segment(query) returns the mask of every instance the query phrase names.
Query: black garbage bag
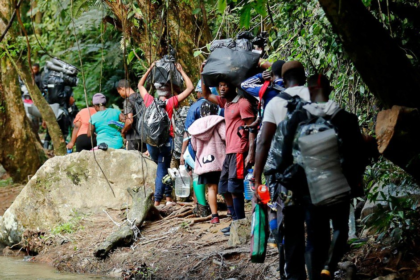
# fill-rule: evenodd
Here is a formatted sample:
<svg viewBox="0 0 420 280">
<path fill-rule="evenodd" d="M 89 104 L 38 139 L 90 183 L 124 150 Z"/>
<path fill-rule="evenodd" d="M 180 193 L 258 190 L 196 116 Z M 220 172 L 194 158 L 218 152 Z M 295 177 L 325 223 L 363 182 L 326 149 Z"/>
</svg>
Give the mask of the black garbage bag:
<svg viewBox="0 0 420 280">
<path fill-rule="evenodd" d="M 168 143 L 171 122 L 168 115 L 166 111 L 166 102 L 162 101 L 158 99 L 154 99 L 154 100 L 146 109 L 144 113 L 141 137 L 143 142 L 156 147 L 160 147 Z"/>
<path fill-rule="evenodd" d="M 236 48 L 234 49 L 241 51 L 245 50 L 246 51 L 252 51 L 253 49 L 253 45 L 251 41 L 247 39 L 238 39 L 234 42 L 236 42 Z"/>
<path fill-rule="evenodd" d="M 184 81 L 180 72 L 176 69 L 174 57 L 170 55 L 166 55 L 161 59 L 157 61 L 154 68 L 153 68 L 146 81 L 149 85 L 151 84 L 157 87 L 164 87 L 172 89 L 174 87 L 176 87 L 175 91 L 179 91 L 183 86 Z M 172 82 L 172 88 L 170 85 Z"/>
<path fill-rule="evenodd" d="M 211 53 L 203 70 L 202 76 L 205 84 L 210 87 L 217 87 L 220 81 L 224 81 L 234 85 L 234 86 L 239 87 L 242 82 L 247 79 L 256 67 L 258 63 L 260 56 L 259 54 L 247 51 L 239 51 L 226 48 L 219 48 L 221 49 L 216 49 Z"/>
<path fill-rule="evenodd" d="M 242 31 L 237 34 L 236 39 L 242 39 L 253 40 L 255 36 L 249 31 Z"/>
<path fill-rule="evenodd" d="M 217 40 L 215 40 L 213 41 L 210 48 L 210 52 L 212 52 L 216 49 L 221 48 L 225 48 L 234 49 L 236 45 L 234 40 L 230 38 L 227 39 Z"/>
</svg>

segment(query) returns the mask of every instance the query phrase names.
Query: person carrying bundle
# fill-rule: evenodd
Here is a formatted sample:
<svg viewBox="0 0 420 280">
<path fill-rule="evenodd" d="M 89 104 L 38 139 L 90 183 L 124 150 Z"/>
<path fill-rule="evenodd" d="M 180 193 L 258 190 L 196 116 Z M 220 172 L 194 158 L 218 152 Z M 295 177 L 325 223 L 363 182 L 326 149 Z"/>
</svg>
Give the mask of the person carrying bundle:
<svg viewBox="0 0 420 280">
<path fill-rule="evenodd" d="M 149 94 L 145 87 L 146 80 L 153 70 L 155 63 L 153 63 L 140 80 L 138 84 L 139 92 L 144 101 L 146 109 L 144 113 L 143 134 L 146 138 L 147 148 L 153 161 L 158 165 L 155 183 L 155 195 L 154 193 L 155 206 L 159 206 L 164 194 L 168 205 L 172 204 L 172 197 L 171 199 L 172 187 L 162 182 L 163 177 L 167 175 L 171 160 L 173 148 L 174 129 L 170 120 L 172 119 L 174 109 L 178 107 L 179 103 L 188 97 L 194 89 L 192 82 L 179 63 L 176 64 L 176 68 L 179 72 L 186 83 L 186 89 L 181 92 L 173 92 L 177 95 L 171 96 L 171 91 L 162 90 L 158 90 L 159 99 L 155 99 L 152 95 Z M 166 86 L 170 89 L 172 88 L 178 90 L 179 87 L 173 87 L 170 84 Z"/>
<path fill-rule="evenodd" d="M 251 124 L 255 121 L 255 116 L 250 103 L 247 99 L 240 96 L 236 92 L 235 87 L 226 81 L 219 80 L 219 89 L 220 97 L 212 94 L 202 78 L 202 83 L 203 97 L 209 101 L 216 104 L 225 109 L 226 135 L 226 157 L 224 162 L 218 187 L 219 193 L 223 195 L 228 208 L 232 216 L 233 222 L 237 220 L 245 218 L 244 203 L 244 179 L 246 167 L 252 165 L 254 161 L 254 141 L 256 134 L 256 130 L 244 131 L 239 128 Z M 222 230 L 226 235 L 230 235 L 230 226 Z M 205 63 L 204 62 L 201 69 L 202 73 Z"/>
</svg>

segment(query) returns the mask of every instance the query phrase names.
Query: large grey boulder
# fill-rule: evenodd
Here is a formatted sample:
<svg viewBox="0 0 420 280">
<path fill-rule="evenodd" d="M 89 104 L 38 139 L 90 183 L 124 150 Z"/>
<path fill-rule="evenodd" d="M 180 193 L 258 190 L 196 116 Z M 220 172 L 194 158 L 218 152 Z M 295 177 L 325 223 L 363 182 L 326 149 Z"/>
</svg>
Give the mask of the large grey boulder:
<svg viewBox="0 0 420 280">
<path fill-rule="evenodd" d="M 140 155 L 138 151 L 111 150 L 105 151 L 99 150 L 95 152 L 96 158 L 107 177 L 115 193 L 115 198 L 97 164 L 91 151 L 84 151 L 63 156 L 57 156 L 48 160 L 30 180 L 9 208 L 0 219 L 0 242 L 9 246 L 20 242 L 22 234 L 25 229 L 42 230 L 50 230 L 57 226 L 70 220 L 72 213 L 76 212 L 84 214 L 94 214 L 106 209 L 121 209 L 132 203 L 126 188 L 145 185 L 153 189 L 156 173 L 156 164 Z"/>
<path fill-rule="evenodd" d="M 380 204 L 385 208 L 389 207 L 390 196 L 399 197 L 410 197 L 419 201 L 420 201 L 420 191 L 417 186 L 398 186 L 394 184 L 385 185 L 380 183 L 376 183 L 372 188 L 371 191 L 380 192 L 384 195 L 379 195 L 376 201 L 371 201 L 367 200 L 361 212 L 361 218 L 363 219 L 369 215 L 376 212 Z"/>
</svg>

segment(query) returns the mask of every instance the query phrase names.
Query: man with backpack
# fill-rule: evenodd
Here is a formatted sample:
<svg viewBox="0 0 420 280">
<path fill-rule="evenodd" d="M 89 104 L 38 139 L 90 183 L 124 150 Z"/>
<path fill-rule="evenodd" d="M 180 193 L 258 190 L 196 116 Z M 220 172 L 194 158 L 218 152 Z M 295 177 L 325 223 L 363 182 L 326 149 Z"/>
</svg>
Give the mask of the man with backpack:
<svg viewBox="0 0 420 280">
<path fill-rule="evenodd" d="M 209 89 L 204 83 L 202 78 L 202 83 L 203 97 L 209 101 L 216 104 L 225 109 L 224 114 L 226 125 L 226 157 L 223 164 L 219 185 L 218 184 L 219 193 L 223 195 L 228 208 L 232 216 L 233 222 L 245 218 L 244 203 L 244 179 L 246 167 L 251 166 L 254 162 L 255 152 L 254 145 L 254 141 L 256 134 L 256 129 L 250 129 L 249 131 L 241 130 L 244 126 L 252 124 L 255 118 L 251 103 L 245 98 L 237 94 L 234 86 L 224 81 L 219 81 L 219 88 L 220 96 L 212 95 Z M 230 226 L 222 230 L 226 235 L 230 235 Z M 201 73 L 205 64 L 204 62 L 201 69 Z"/>
<path fill-rule="evenodd" d="M 271 66 L 271 71 L 265 71 L 254 76 L 249 78 L 241 84 L 241 88 L 245 91 L 251 95 L 258 98 L 262 90 L 262 100 L 259 101 L 263 104 L 263 108 L 265 109 L 269 101 L 279 94 L 280 91 L 284 90 L 284 83 L 281 77 L 281 72 L 285 61 L 280 60 L 275 62 Z"/>
<path fill-rule="evenodd" d="M 176 64 L 176 69 L 181 73 L 182 77 L 186 83 L 186 89 L 180 93 L 176 92 L 171 98 L 171 91 L 166 91 L 158 90 L 159 99 L 155 99 L 152 95 L 149 94 L 144 86 L 147 78 L 154 68 L 155 63 L 153 63 L 140 80 L 138 86 L 140 94 L 144 101 L 146 109 L 144 115 L 143 130 L 146 138 L 147 148 L 153 161 L 158 165 L 155 183 L 155 191 L 154 196 L 155 202 L 155 206 L 159 206 L 164 193 L 166 197 L 167 205 L 173 204 L 171 196 L 172 188 L 170 185 L 164 184 L 162 182 L 163 177 L 167 175 L 171 160 L 173 148 L 174 129 L 170 121 L 173 115 L 174 109 L 178 107 L 179 103 L 188 97 L 194 89 L 192 82 L 179 63 Z M 179 88 L 173 87 L 169 84 L 169 88 Z"/>
<path fill-rule="evenodd" d="M 284 174 L 289 179 L 299 178 L 300 184 L 293 184 L 293 196 L 304 206 L 307 234 L 306 257 L 309 279 L 333 279 L 333 273 L 338 262 L 346 251 L 348 235 L 348 222 L 350 203 L 350 196 L 357 197 L 363 194 L 362 180 L 367 158 L 364 154 L 364 143 L 358 124 L 358 117 L 341 109 L 336 102 L 328 99 L 331 89 L 328 79 L 324 75 L 318 74 L 310 77 L 308 81 L 312 103 L 304 105 L 294 111 L 287 122 L 283 124 L 284 138 L 281 163 L 279 167 L 279 172 Z M 330 219 L 333 225 L 333 238 L 331 241 L 330 226 Z M 296 173 L 292 170 L 301 170 Z"/>
<path fill-rule="evenodd" d="M 262 182 L 262 174 L 270 149 L 278 148 L 279 143 L 271 143 L 276 132 L 278 125 L 285 119 L 288 112 L 288 100 L 298 96 L 304 100 L 309 101 L 310 97 L 308 88 L 304 86 L 306 79 L 303 65 L 297 61 L 291 61 L 284 64 L 281 71 L 286 90 L 270 100 L 266 108 L 264 114 L 263 123 L 257 145 L 256 152 L 256 159 L 254 169 L 255 186 L 258 187 Z M 277 238 L 279 253 L 282 254 L 283 247 L 282 243 L 284 237 L 284 247 L 285 263 L 284 272 L 288 280 L 291 279 L 301 280 L 306 279 L 304 255 L 305 242 L 304 237 L 304 215 L 303 208 L 299 205 L 292 205 L 284 208 L 278 207 L 276 212 L 283 211 L 283 220 L 277 218 L 277 228 L 278 234 Z M 260 201 L 257 192 L 255 192 L 256 200 Z M 284 224 L 284 229 L 280 229 Z M 280 267 L 281 272 L 284 268 Z"/>
<path fill-rule="evenodd" d="M 121 131 L 121 134 L 124 139 L 126 139 L 126 145 L 129 150 L 136 150 L 142 153 L 146 151 L 146 143 L 141 142 L 141 124 L 143 113 L 145 108 L 143 100 L 139 93 L 135 92 L 130 85 L 128 80 L 122 79 L 117 83 L 116 88 L 117 91 L 124 100 L 123 105 L 123 110 L 125 117 L 125 124 Z"/>
</svg>

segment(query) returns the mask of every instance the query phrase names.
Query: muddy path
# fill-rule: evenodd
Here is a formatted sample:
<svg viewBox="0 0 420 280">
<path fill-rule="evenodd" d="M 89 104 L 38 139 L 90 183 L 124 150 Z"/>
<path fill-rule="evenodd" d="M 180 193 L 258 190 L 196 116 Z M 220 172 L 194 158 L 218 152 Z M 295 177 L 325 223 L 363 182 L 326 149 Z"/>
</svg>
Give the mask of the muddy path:
<svg viewBox="0 0 420 280">
<path fill-rule="evenodd" d="M 277 249 L 269 249 L 265 264 L 252 264 L 249 260 L 249 244 L 236 247 L 227 247 L 228 238 L 221 233 L 220 229 L 229 225 L 231 218 L 222 218 L 220 225 L 210 225 L 209 220 L 196 222 L 190 226 L 194 218 L 177 217 L 173 215 L 156 222 L 147 222 L 141 229 L 141 235 L 131 247 L 124 247 L 116 249 L 104 260 L 97 259 L 92 255 L 96 246 L 105 239 L 108 234 L 115 230 L 116 226 L 104 213 L 100 215 L 83 217 L 77 230 L 72 233 L 62 233 L 51 236 L 46 235 L 29 241 L 34 249 L 38 245 L 39 255 L 32 260 L 48 263 L 62 271 L 80 273 L 92 273 L 128 279 L 138 279 L 133 277 L 147 276 L 156 279 L 218 279 L 236 278 L 241 279 L 278 279 L 278 258 Z M 108 214 L 118 223 L 121 222 L 124 212 L 108 210 Z M 176 205 L 172 211 L 182 211 L 186 206 Z M 221 212 L 222 216 L 227 213 Z"/>
</svg>

